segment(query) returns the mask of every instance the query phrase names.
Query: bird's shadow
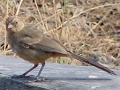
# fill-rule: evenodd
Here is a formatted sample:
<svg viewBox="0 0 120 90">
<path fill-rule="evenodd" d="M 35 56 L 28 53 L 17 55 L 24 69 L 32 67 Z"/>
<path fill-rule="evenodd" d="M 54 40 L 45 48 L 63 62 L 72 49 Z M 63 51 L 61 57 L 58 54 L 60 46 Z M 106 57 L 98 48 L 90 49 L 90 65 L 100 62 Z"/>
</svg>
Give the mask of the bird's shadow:
<svg viewBox="0 0 120 90">
<path fill-rule="evenodd" d="M 112 80 L 109 78 L 86 78 L 88 77 L 84 78 L 86 77 L 80 78 L 68 77 L 40 77 L 42 78 L 46 78 L 48 80 L 83 80 L 85 81 L 88 80 L 86 81 L 91 80 Z"/>
</svg>

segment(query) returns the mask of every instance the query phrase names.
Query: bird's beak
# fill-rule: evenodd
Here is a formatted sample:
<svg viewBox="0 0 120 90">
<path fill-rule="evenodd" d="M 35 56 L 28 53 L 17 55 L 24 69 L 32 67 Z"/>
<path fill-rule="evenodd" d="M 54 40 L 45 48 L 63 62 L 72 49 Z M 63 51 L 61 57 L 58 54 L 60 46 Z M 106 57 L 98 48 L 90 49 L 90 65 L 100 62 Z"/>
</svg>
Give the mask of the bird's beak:
<svg viewBox="0 0 120 90">
<path fill-rule="evenodd" d="M 13 26 L 10 22 L 8 25 L 9 30 L 10 29 L 14 27 Z"/>
</svg>

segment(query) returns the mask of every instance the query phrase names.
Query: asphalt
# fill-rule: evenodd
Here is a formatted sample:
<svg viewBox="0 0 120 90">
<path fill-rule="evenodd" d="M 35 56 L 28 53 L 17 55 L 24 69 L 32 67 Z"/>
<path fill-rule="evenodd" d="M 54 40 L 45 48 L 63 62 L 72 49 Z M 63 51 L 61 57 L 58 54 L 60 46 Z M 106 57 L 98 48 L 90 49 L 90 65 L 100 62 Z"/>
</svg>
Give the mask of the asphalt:
<svg viewBox="0 0 120 90">
<path fill-rule="evenodd" d="M 82 66 L 70 65 L 62 64 L 50 63 L 46 63 L 46 64 L 45 68 L 44 68 L 40 78 L 44 78 L 45 80 L 41 82 L 35 82 L 34 80 L 41 66 L 42 65 L 40 65 L 34 70 L 27 75 L 31 77 L 29 78 L 12 78 L 12 76 L 16 75 L 20 75 L 33 66 L 34 65 L 30 63 L 23 60 L 22 59 L 8 56 L 0 56 L 0 90 L 120 90 L 120 70 L 113 70 L 116 74 L 117 72 L 117 76 L 113 76 L 92 66 Z"/>
</svg>

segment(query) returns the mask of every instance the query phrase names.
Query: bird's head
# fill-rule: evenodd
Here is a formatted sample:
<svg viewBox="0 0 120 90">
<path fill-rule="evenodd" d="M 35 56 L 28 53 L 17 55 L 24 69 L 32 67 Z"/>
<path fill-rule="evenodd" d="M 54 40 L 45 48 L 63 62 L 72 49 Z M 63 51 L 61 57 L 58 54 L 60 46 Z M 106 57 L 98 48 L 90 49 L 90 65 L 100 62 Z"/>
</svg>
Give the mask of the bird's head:
<svg viewBox="0 0 120 90">
<path fill-rule="evenodd" d="M 11 16 L 7 18 L 6 21 L 6 29 L 8 33 L 14 33 L 23 29 L 24 25 L 16 16 Z"/>
</svg>

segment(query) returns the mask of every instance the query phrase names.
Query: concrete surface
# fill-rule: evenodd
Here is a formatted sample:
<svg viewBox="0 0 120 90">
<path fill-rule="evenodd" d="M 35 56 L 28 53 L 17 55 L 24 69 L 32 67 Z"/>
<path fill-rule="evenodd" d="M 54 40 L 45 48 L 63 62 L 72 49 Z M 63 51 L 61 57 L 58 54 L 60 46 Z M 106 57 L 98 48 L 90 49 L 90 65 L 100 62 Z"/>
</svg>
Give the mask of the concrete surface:
<svg viewBox="0 0 120 90">
<path fill-rule="evenodd" d="M 120 70 L 113 70 L 119 75 L 115 76 L 112 76 L 107 73 L 96 68 L 91 66 L 81 66 L 65 65 L 49 63 L 46 63 L 46 65 L 41 75 L 42 78 L 46 78 L 48 80 L 41 82 L 34 82 L 33 80 L 34 78 L 37 74 L 41 66 L 40 64 L 35 70 L 34 70 L 27 75 L 31 75 L 31 78 L 27 79 L 28 78 L 11 78 L 11 76 L 15 75 L 19 75 L 23 73 L 27 70 L 33 66 L 33 65 L 19 58 L 16 58 L 8 56 L 0 56 L 0 90 L 120 90 Z"/>
</svg>

